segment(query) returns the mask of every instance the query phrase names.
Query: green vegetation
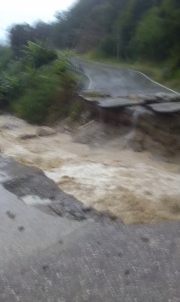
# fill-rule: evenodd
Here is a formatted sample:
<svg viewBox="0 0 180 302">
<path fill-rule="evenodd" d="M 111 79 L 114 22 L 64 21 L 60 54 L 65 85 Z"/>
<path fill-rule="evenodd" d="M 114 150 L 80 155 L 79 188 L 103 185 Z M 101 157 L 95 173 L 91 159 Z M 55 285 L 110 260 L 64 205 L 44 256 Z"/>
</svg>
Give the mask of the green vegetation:
<svg viewBox="0 0 180 302">
<path fill-rule="evenodd" d="M 87 98 L 89 97 L 90 98 L 101 98 L 108 97 L 111 96 L 102 92 L 103 93 L 101 93 L 97 91 L 98 92 L 94 91 L 84 91 L 82 95 Z"/>
<path fill-rule="evenodd" d="M 27 24 L 14 24 L 9 31 L 10 46 L 0 46 L 0 108 L 11 111 L 32 123 L 43 123 L 47 121 L 53 121 L 62 116 L 70 116 L 76 120 L 82 109 L 80 105 L 76 99 L 76 92 L 81 82 L 79 76 L 73 71 L 73 67 L 68 59 L 68 51 L 71 57 L 73 51 L 90 59 L 136 69 L 143 72 L 155 80 L 173 88 L 180 89 L 180 0 L 78 0 L 68 11 L 56 13 L 56 21 L 50 24 L 39 22 L 33 27 Z"/>
<path fill-rule="evenodd" d="M 69 103 L 76 94 L 77 84 L 79 80 L 78 76 L 73 73 L 71 64 L 65 54 L 61 53 L 56 54 L 54 50 L 46 45 L 42 42 L 28 42 L 21 52 L 21 56 L 15 56 L 10 48 L 6 47 L 5 50 L 2 46 L 0 49 L 0 66 L 3 66 L 3 71 L 0 77 L 0 105 L 1 109 L 8 110 L 25 119 L 30 122 L 39 124 L 44 122 L 52 116 L 54 120 L 61 116 L 66 115 L 69 109 Z"/>
<path fill-rule="evenodd" d="M 10 40 L 12 48 L 16 55 L 20 56 L 22 45 L 28 45 L 29 40 L 34 42 L 37 40 L 44 41 L 48 40 L 54 48 L 63 49 L 74 49 L 80 54 L 85 54 L 91 52 L 96 53 L 98 57 L 124 62 L 136 66 L 145 64 L 149 70 L 148 66 L 155 66 L 156 72 L 159 68 L 158 74 L 155 78 L 167 83 L 180 89 L 179 77 L 180 75 L 180 42 L 179 38 L 180 30 L 180 0 L 82 0 L 78 0 L 68 11 L 56 13 L 56 21 L 50 24 L 39 22 L 33 27 L 27 24 L 18 24 L 12 27 L 10 31 Z"/>
</svg>

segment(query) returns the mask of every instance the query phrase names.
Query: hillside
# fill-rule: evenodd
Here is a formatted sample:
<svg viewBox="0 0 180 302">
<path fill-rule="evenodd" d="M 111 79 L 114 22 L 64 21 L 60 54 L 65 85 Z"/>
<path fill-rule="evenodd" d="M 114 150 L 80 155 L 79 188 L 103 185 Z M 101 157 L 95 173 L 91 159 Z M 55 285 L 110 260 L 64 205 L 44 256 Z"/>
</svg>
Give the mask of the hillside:
<svg viewBox="0 0 180 302">
<path fill-rule="evenodd" d="M 16 50 L 28 40 L 38 39 L 43 40 L 48 39 L 55 47 L 75 49 L 82 53 L 94 50 L 98 51 L 107 56 L 112 56 L 117 57 L 122 60 L 133 60 L 142 59 L 160 62 L 165 62 L 173 69 L 179 68 L 180 64 L 180 42 L 179 38 L 180 28 L 180 0 L 107 0 L 80 0 L 67 11 L 56 13 L 56 22 L 49 24 L 38 22 L 34 28 L 26 24 L 18 24 L 11 28 L 10 33 L 11 46 Z"/>
</svg>

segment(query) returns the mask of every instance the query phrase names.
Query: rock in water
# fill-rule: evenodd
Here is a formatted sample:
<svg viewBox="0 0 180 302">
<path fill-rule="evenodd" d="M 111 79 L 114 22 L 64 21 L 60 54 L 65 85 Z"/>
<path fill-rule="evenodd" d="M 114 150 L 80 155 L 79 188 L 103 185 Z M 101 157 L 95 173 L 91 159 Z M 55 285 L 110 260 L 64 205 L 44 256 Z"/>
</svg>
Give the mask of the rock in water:
<svg viewBox="0 0 180 302">
<path fill-rule="evenodd" d="M 38 136 L 48 136 L 57 134 L 55 130 L 51 128 L 47 127 L 39 127 L 38 129 L 37 127 L 36 134 Z"/>
<path fill-rule="evenodd" d="M 19 139 L 25 140 L 35 138 L 38 136 L 35 134 L 23 134 L 19 136 Z"/>
</svg>

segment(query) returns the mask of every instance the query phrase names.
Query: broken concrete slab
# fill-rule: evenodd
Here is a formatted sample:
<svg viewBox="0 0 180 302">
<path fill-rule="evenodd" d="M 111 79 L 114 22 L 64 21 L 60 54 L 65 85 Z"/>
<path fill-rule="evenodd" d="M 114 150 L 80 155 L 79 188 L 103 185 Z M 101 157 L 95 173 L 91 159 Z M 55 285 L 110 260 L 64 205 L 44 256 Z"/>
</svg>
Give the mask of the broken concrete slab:
<svg viewBox="0 0 180 302">
<path fill-rule="evenodd" d="M 96 96 L 89 96 L 86 94 L 81 93 L 81 97 L 88 102 L 89 102 L 93 103 L 102 108 L 109 108 L 120 107 L 118 108 L 125 107 L 141 105 L 143 106 L 147 104 L 151 104 L 153 105 L 157 103 L 159 104 L 158 109 L 161 105 L 162 104 L 168 103 L 168 112 L 174 112 L 174 108 L 179 108 L 180 106 L 178 107 L 178 104 L 180 104 L 180 97 L 179 95 L 170 93 L 160 93 L 145 95 L 142 94 L 138 95 L 130 95 L 122 97 L 118 97 L 114 98 L 110 96 L 100 96 L 102 97 Z M 162 113 L 164 109 L 164 105 L 162 105 Z M 157 112 L 161 112 L 160 108 L 159 111 Z M 148 108 L 152 109 L 151 107 Z M 171 109 L 172 106 L 172 111 Z"/>
<path fill-rule="evenodd" d="M 148 104 L 147 107 L 155 112 L 160 113 L 171 113 L 180 112 L 180 102 L 166 102 L 164 103 L 152 104 Z"/>
</svg>

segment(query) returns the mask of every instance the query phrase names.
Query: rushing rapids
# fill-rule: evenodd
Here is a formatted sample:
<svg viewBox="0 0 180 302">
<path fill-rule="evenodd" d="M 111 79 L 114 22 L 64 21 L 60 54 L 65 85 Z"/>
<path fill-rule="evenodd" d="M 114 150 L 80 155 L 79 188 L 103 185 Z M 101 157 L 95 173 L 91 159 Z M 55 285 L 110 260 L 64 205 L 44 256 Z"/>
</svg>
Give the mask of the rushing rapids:
<svg viewBox="0 0 180 302">
<path fill-rule="evenodd" d="M 26 134 L 33 135 L 36 131 L 37 127 L 28 124 L 22 120 L 8 115 L 0 115 L 0 134 L 1 142 L 0 147 L 3 156 L 11 156 L 17 161 L 24 164 L 38 167 L 44 171 L 47 176 L 55 181 L 62 190 L 74 196 L 86 205 L 90 205 L 100 211 L 109 211 L 118 216 L 126 223 L 139 223 L 152 222 L 164 220 L 180 220 L 180 169 L 178 163 L 171 163 L 153 160 L 151 155 L 146 151 L 136 153 L 126 145 L 127 139 L 124 135 L 109 140 L 103 139 L 103 144 L 95 145 L 80 143 L 79 137 L 73 134 L 59 132 L 55 135 L 44 137 L 36 137 L 24 140 L 20 138 L 22 134 Z M 96 122 L 96 132 L 103 130 Z M 84 128 L 86 136 L 88 136 L 88 129 Z"/>
</svg>

